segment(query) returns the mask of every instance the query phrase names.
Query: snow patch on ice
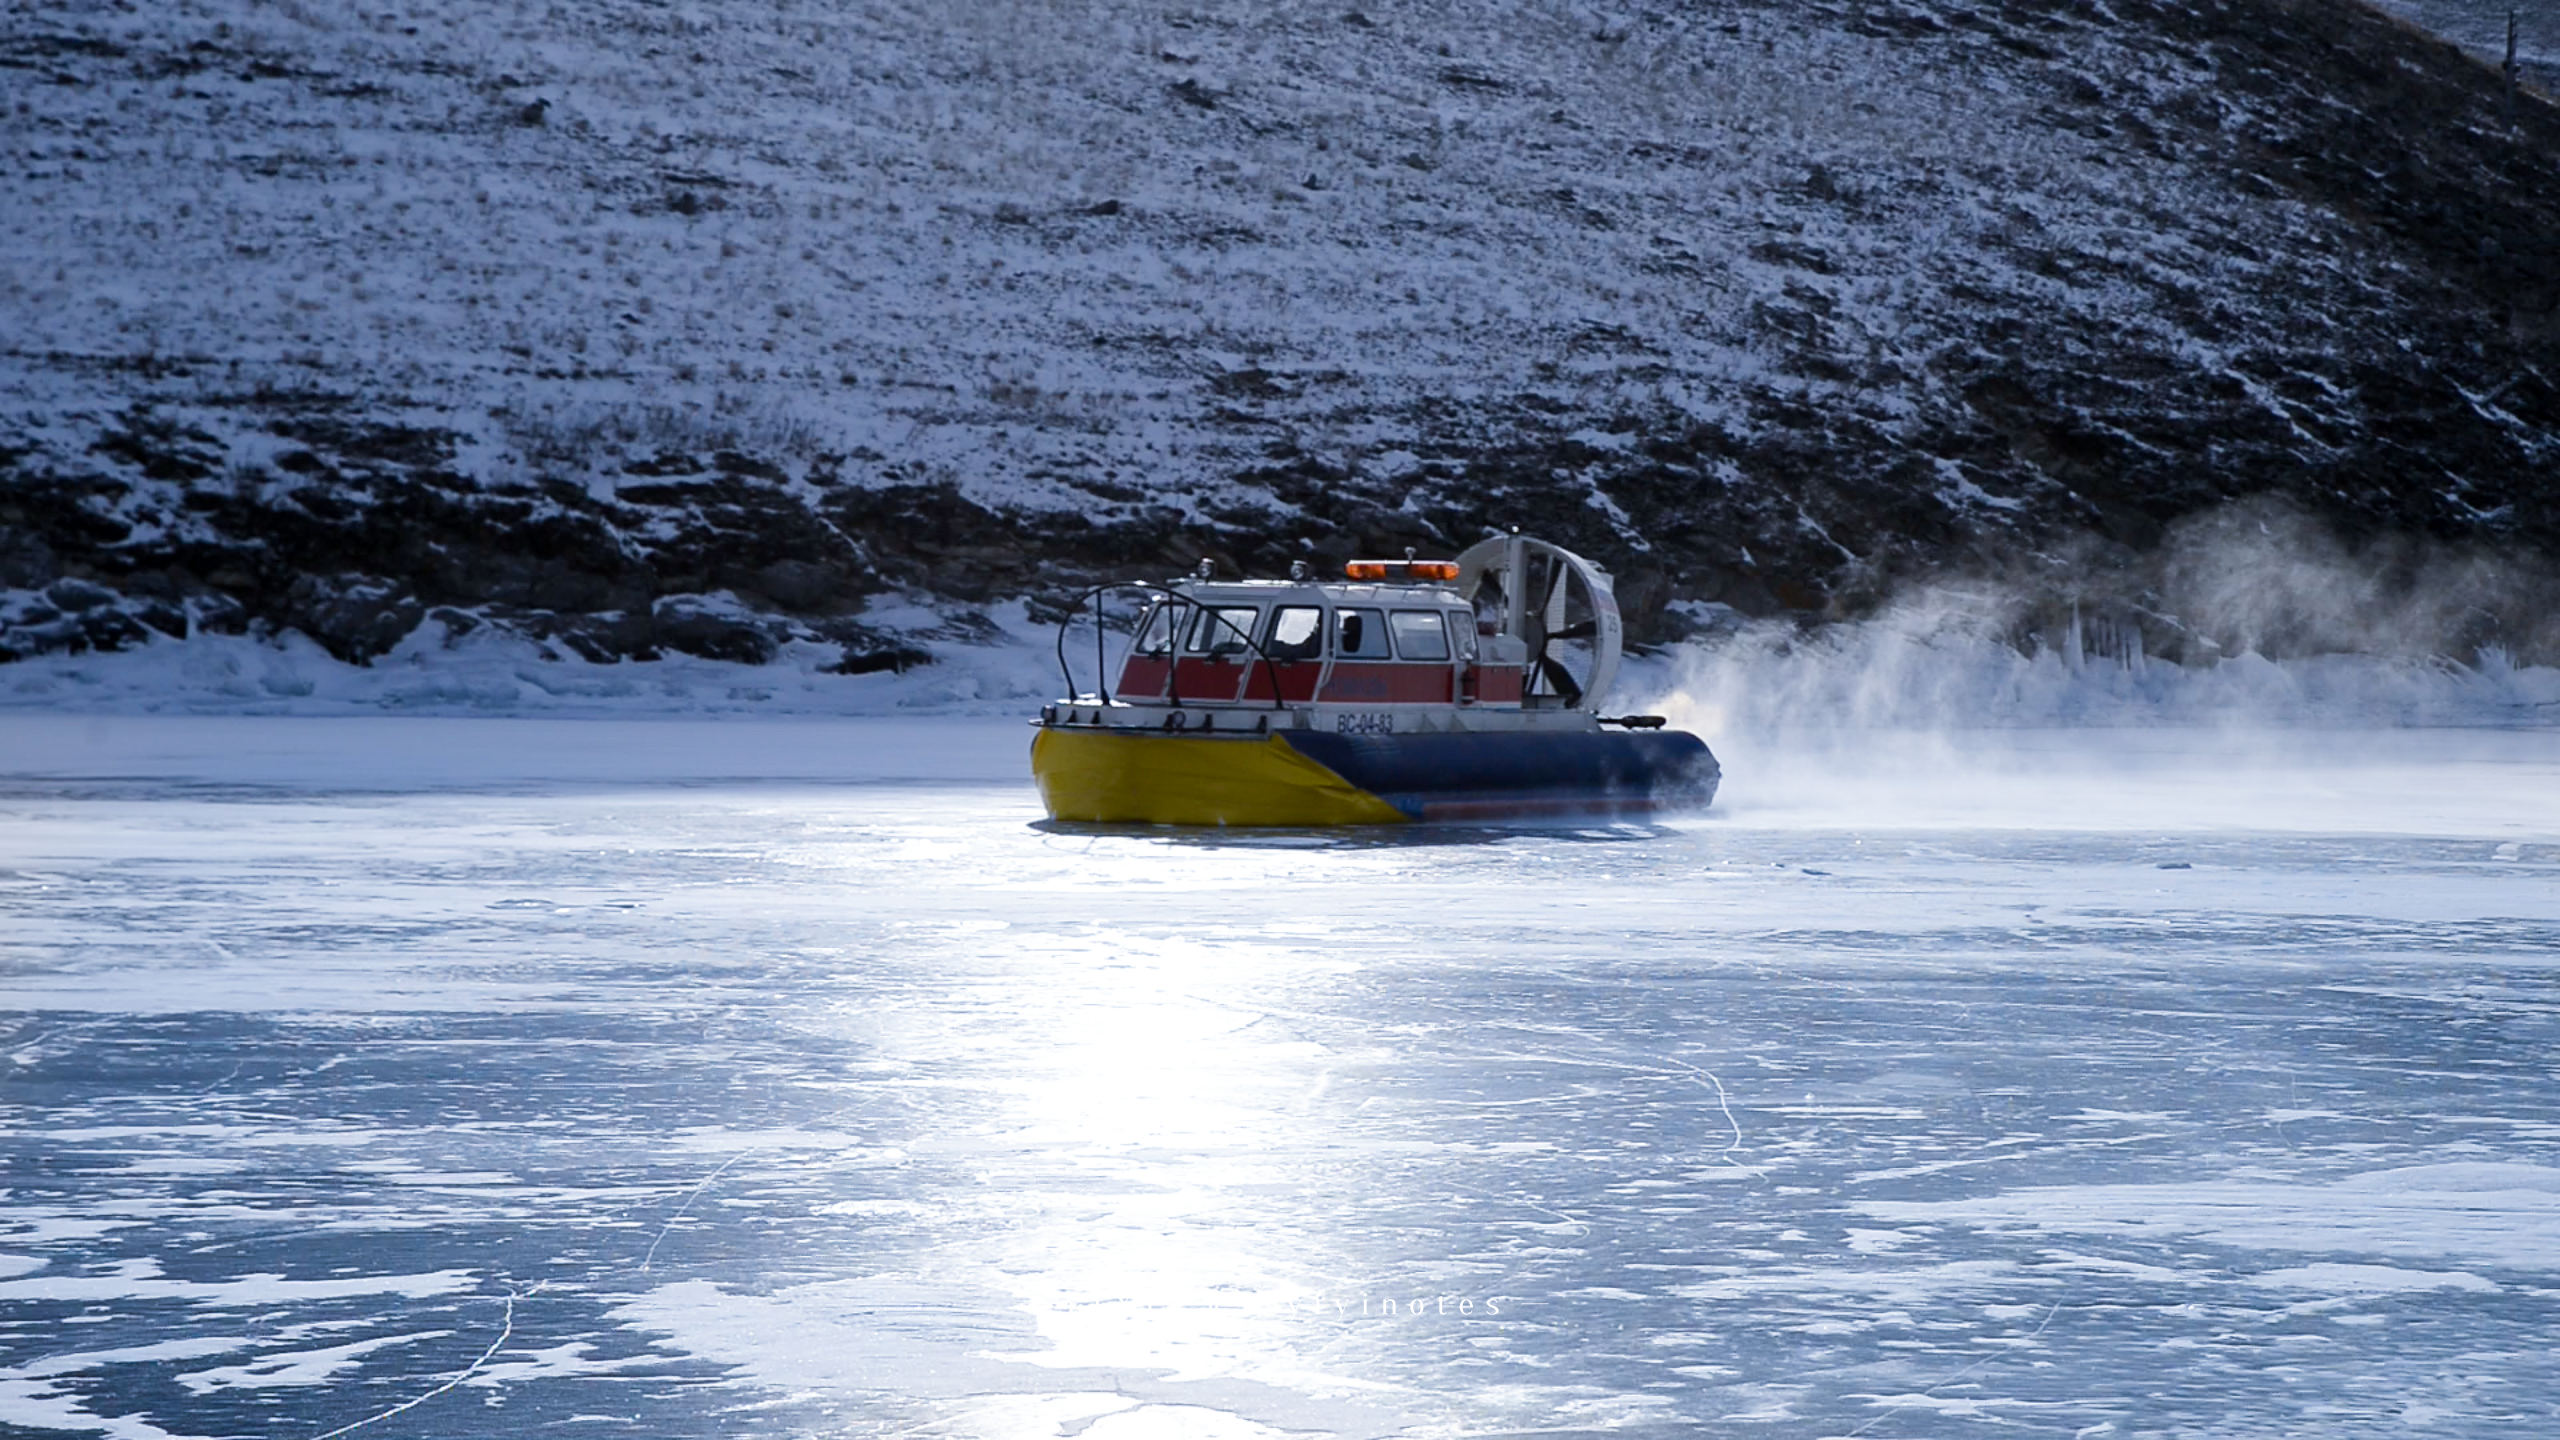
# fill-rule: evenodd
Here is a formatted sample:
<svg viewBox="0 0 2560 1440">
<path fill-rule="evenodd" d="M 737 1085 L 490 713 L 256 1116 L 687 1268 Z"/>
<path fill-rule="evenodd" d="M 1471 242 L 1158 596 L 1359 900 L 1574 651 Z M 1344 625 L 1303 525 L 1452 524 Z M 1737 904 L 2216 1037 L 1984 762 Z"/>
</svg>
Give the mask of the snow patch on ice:
<svg viewBox="0 0 2560 1440">
<path fill-rule="evenodd" d="M 1871 1217 L 1892 1222 L 2018 1226 L 2041 1232 L 2190 1237 L 2240 1248 L 2322 1252 L 2347 1251 L 2403 1258 L 2469 1257 L 2528 1271 L 2560 1270 L 2560 1169 L 2494 1162 L 2467 1162 L 2391 1169 L 2323 1184 L 2247 1179 L 2154 1184 L 2035 1187 L 1982 1198 L 1950 1201 L 1864 1201 L 1852 1207 Z"/>
<path fill-rule="evenodd" d="M 38 1430 L 101 1433 L 115 1440 L 187 1440 L 135 1415 L 101 1416 L 65 1392 L 58 1379 L 111 1365 L 187 1360 L 238 1350 L 253 1343 L 247 1338 L 207 1336 L 102 1350 L 51 1355 L 22 1366 L 0 1369 L 0 1426 Z"/>
<path fill-rule="evenodd" d="M 793 1390 L 883 1391 L 945 1397 L 1016 1388 L 1000 1378 L 1022 1369 L 981 1354 L 995 1344 L 1019 1345 L 1031 1339 L 1030 1322 L 1001 1299 L 948 1282 L 930 1285 L 879 1276 L 789 1287 L 763 1295 L 733 1294 L 708 1281 L 679 1282 L 633 1297 L 611 1313 L 633 1328 L 665 1337 L 661 1347 L 742 1367 L 761 1383 Z"/>
<path fill-rule="evenodd" d="M 1103 1416 L 1081 1432 L 1086 1440 L 1281 1440 L 1295 1432 L 1271 1427 L 1226 1412 L 1185 1405 L 1142 1405 Z"/>
<path fill-rule="evenodd" d="M 0 1281 L 0 1301 L 97 1302 L 140 1299 L 181 1301 L 208 1307 L 264 1305 L 359 1296 L 394 1294 L 414 1299 L 460 1291 L 473 1284 L 472 1272 L 450 1269 L 420 1274 L 359 1277 L 318 1280 L 291 1280 L 277 1274 L 253 1274 L 215 1282 L 198 1282 L 161 1277 L 157 1264 L 147 1261 L 119 1268 L 115 1274 L 85 1276 L 56 1274 Z"/>
<path fill-rule="evenodd" d="M 314 1350 L 273 1352 L 240 1364 L 180 1374 L 174 1378 L 191 1393 L 201 1396 L 223 1390 L 326 1385 L 339 1372 L 359 1365 L 365 1355 L 384 1348 L 450 1336 L 451 1330 L 430 1330 L 413 1333 L 372 1338 Z"/>
<path fill-rule="evenodd" d="M 2305 1290 L 2331 1294 L 2377 1294 L 2446 1289 L 2479 1292 L 2497 1291 L 2503 1287 L 2465 1271 L 2441 1272 L 2413 1270 L 2383 1266 L 2327 1262 L 2259 1273 L 2246 1278 L 2249 1284 L 2266 1287 Z"/>
</svg>

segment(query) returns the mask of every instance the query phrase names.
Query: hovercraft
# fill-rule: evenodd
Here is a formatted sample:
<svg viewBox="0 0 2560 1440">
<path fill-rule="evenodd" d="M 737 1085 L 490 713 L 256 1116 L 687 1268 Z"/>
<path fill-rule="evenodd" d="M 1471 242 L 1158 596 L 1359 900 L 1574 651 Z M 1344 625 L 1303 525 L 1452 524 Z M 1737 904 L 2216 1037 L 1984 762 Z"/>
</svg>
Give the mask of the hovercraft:
<svg viewBox="0 0 2560 1440">
<path fill-rule="evenodd" d="M 1477 544 L 1452 560 L 1351 560 L 1341 580 L 1316 580 L 1300 562 L 1286 580 L 1219 580 L 1205 559 L 1198 575 L 1161 585 L 1107 585 L 1087 593 L 1060 624 L 1058 651 L 1071 697 L 1041 708 L 1030 759 L 1049 817 L 1068 822 L 1297 827 L 1643 813 L 1711 804 L 1721 771 L 1705 742 L 1652 716 L 1599 713 L 1620 661 L 1623 628 L 1607 571 L 1567 550 L 1516 533 Z M 1118 592 L 1144 600 L 1115 675 L 1105 663 L 1105 598 Z M 1096 687 L 1081 693 L 1068 654 L 1069 633 L 1091 617 Z"/>
</svg>

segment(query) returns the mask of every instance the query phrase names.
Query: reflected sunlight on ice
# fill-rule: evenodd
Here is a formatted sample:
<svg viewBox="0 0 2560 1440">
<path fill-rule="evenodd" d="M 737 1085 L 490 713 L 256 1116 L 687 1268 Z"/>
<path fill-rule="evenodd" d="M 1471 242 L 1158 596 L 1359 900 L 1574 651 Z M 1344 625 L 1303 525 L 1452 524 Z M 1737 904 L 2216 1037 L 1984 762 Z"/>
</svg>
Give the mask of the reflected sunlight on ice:
<svg viewBox="0 0 2560 1440">
<path fill-rule="evenodd" d="M 615 739 L 623 722 L 219 721 L 275 727 L 227 757 L 195 731 L 120 721 L 110 737 L 10 718 L 0 848 L 8 1180 L 0 1201 L 0 1427 L 123 1435 L 569 1433 L 1002 1437 L 1970 1434 L 1997 1423 L 2071 1434 L 2521 1434 L 2560 1418 L 2551 1333 L 2560 1275 L 2560 1092 L 2552 1071 L 2560 930 L 2560 746 L 2539 731 L 2243 736 L 2063 732 L 1729 744 L 1730 806 L 1654 824 L 1223 836 L 1048 826 L 1020 777 L 1019 726 L 810 722 Z M 360 765 L 382 736 L 429 748 L 427 784 Z M 705 743 L 744 733 L 775 778 L 749 785 Z M 455 785 L 474 747 L 504 752 L 480 784 Z M 571 779 L 542 780 L 541 756 L 580 753 Z"/>
</svg>

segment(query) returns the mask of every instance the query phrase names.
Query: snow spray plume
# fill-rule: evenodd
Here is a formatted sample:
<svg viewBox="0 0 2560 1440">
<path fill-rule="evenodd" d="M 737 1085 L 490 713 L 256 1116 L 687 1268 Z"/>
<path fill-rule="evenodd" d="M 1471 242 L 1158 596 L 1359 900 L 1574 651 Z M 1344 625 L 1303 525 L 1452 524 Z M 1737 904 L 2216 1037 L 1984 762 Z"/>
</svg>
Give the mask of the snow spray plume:
<svg viewBox="0 0 2560 1440">
<path fill-rule="evenodd" d="M 2560 583 L 2541 567 L 2471 546 L 2450 546 L 2394 534 L 2352 548 L 2315 519 L 2280 499 L 2261 497 L 2195 516 L 2177 526 L 2143 576 L 2169 614 L 2182 615 L 2225 656 L 2254 652 L 2272 659 L 2341 654 L 2478 663 L 2484 650 L 2497 650 L 2515 664 L 2560 664 Z"/>
<path fill-rule="evenodd" d="M 1716 641 L 1683 647 L 1653 708 L 1701 734 L 1771 737 L 2006 726 L 2560 724 L 2560 584 L 2520 561 L 2400 537 L 2353 548 L 2290 504 L 2253 499 L 2184 521 L 2151 554 L 2079 559 L 2058 569 L 2077 578 L 2072 589 L 2012 583 L 1916 586 L 1872 618 L 1811 629 L 1776 621 L 1749 623 Z"/>
</svg>

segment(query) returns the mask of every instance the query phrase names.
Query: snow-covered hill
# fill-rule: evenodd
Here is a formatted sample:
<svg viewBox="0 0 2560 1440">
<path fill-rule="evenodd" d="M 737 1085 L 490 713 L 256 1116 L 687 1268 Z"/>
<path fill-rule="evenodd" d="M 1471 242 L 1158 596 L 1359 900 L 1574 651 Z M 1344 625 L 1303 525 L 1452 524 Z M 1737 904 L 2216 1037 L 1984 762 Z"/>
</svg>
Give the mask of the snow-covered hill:
<svg viewBox="0 0 2560 1440">
<path fill-rule="evenodd" d="M 848 670 L 894 669 L 999 628 L 990 607 L 1213 554 L 1246 570 L 1410 543 L 1441 551 L 1513 522 L 1604 558 L 1647 639 L 1725 615 L 1856 615 L 1919 576 L 1997 581 L 2025 631 L 2057 635 L 2075 612 L 2156 656 L 2338 647 L 2336 624 L 2280 623 L 2211 562 L 2234 527 L 2313 536 L 2424 649 L 2560 656 L 2543 557 L 2560 550 L 2560 117 L 2530 93 L 2511 123 L 2480 60 L 2348 0 L 1924 0 L 1615 7 L 1465 0 L 1343 8 L 1240 4 L 447 4 L 387 9 L 197 0 L 129 10 L 28 2 L 1 19 L 0 653 L 133 645 L 160 633 L 299 629 L 352 660 L 501 630 L 600 665 L 676 651 L 737 662 L 831 646 Z"/>
</svg>

